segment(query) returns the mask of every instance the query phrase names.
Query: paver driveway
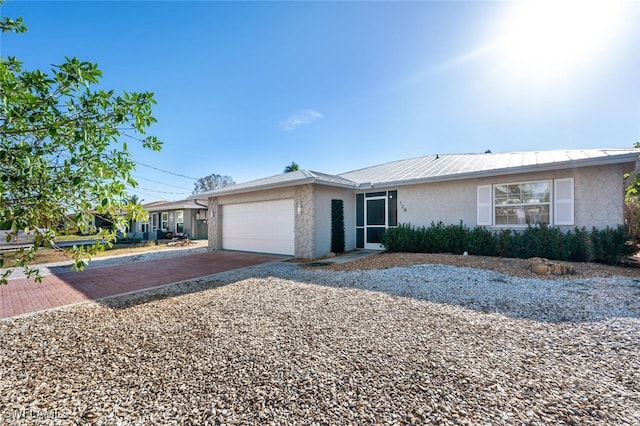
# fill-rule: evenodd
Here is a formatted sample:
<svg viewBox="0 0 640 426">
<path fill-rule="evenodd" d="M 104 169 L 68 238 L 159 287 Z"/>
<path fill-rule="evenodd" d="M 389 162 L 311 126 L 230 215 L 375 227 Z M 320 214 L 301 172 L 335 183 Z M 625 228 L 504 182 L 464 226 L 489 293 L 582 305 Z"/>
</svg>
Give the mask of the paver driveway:
<svg viewBox="0 0 640 426">
<path fill-rule="evenodd" d="M 9 285 L 0 286 L 0 319 L 67 305 L 89 300 L 94 300 L 156 287 L 206 276 L 221 272 L 284 259 L 286 257 L 281 256 L 219 251 L 202 253 L 102 267 L 78 272 L 72 271 L 45 276 L 40 284 L 34 283 L 32 279 L 21 278 L 9 280 Z"/>
</svg>

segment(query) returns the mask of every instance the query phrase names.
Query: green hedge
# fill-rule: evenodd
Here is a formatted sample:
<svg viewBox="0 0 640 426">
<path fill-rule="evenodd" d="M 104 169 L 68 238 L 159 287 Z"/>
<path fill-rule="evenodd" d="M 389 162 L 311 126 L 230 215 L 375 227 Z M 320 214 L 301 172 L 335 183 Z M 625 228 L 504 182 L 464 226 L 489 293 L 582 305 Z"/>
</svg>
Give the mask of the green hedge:
<svg viewBox="0 0 640 426">
<path fill-rule="evenodd" d="M 344 214 L 344 200 L 334 199 L 331 202 L 331 251 L 337 254 L 345 252 L 345 237 Z"/>
<path fill-rule="evenodd" d="M 473 255 L 495 256 L 521 258 L 542 257 L 550 259 L 572 261 L 593 261 L 611 264 L 615 264 L 635 252 L 625 227 L 599 229 L 593 228 L 591 232 L 582 227 L 564 233 L 557 228 L 542 225 L 531 226 L 519 231 L 508 229 L 493 231 L 483 227 L 469 228 L 461 223 L 457 225 L 445 225 L 441 222 L 433 223 L 429 226 L 415 227 L 409 224 L 402 224 L 397 227 L 388 229 L 382 237 L 382 243 L 389 252 L 448 253 L 458 254 L 467 253 Z"/>
</svg>

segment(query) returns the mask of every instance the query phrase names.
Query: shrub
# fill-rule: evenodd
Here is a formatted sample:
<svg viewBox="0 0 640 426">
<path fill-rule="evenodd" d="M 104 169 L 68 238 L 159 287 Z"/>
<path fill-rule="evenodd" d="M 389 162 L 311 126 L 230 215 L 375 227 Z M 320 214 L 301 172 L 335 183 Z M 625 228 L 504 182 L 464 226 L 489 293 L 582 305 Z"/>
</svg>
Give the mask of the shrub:
<svg viewBox="0 0 640 426">
<path fill-rule="evenodd" d="M 594 261 L 612 264 L 618 263 L 625 257 L 634 253 L 634 247 L 629 241 L 629 234 L 623 225 L 614 229 L 609 227 L 599 230 L 594 228 L 590 233 L 584 228 L 576 228 L 572 231 L 564 233 L 558 229 L 544 225 L 528 227 L 521 231 L 506 229 L 492 231 L 484 227 L 477 227 L 470 229 L 461 223 L 457 225 L 445 225 L 441 222 L 433 223 L 428 227 L 414 227 L 409 224 L 401 224 L 397 227 L 388 229 L 382 237 L 382 243 L 388 251 L 397 252 L 446 253 L 460 254 L 467 250 L 468 254 L 520 258 L 541 257 L 558 260 L 585 261 Z"/>
<path fill-rule="evenodd" d="M 591 233 L 591 244 L 592 258 L 594 261 L 612 264 L 619 263 L 623 258 L 632 254 L 635 252 L 633 245 L 629 243 L 629 238 L 627 229 L 623 226 L 619 225 L 616 229 L 606 226 L 606 228 L 599 230 L 594 227 Z"/>
<path fill-rule="evenodd" d="M 584 227 L 580 228 L 576 227 L 573 233 L 570 231 L 566 234 L 564 239 L 562 260 L 587 262 L 591 260 L 589 247 L 590 243 L 589 234 Z"/>
<path fill-rule="evenodd" d="M 525 258 L 536 257 L 544 257 L 554 259 L 562 259 L 562 249 L 564 237 L 563 233 L 558 228 L 552 228 L 544 224 L 539 226 L 528 226 L 519 236 L 521 247 L 521 257 Z"/>
<path fill-rule="evenodd" d="M 471 230 L 466 230 L 466 245 L 468 254 L 488 256 L 499 256 L 499 241 L 493 232 L 484 227 L 476 227 Z"/>
<path fill-rule="evenodd" d="M 634 241 L 640 240 L 640 200 L 634 197 L 625 201 L 624 210 L 625 221 L 630 237 L 632 237 Z"/>
<path fill-rule="evenodd" d="M 331 202 L 331 251 L 337 254 L 345 252 L 345 238 L 344 215 L 344 205 L 343 200 L 333 199 Z"/>
<path fill-rule="evenodd" d="M 409 241 L 409 239 L 413 239 L 418 232 L 408 224 L 400 224 L 398 227 L 390 228 L 382 235 L 382 243 L 388 251 L 399 252 L 405 252 L 414 251 L 419 251 L 415 248 L 415 244 Z"/>
</svg>

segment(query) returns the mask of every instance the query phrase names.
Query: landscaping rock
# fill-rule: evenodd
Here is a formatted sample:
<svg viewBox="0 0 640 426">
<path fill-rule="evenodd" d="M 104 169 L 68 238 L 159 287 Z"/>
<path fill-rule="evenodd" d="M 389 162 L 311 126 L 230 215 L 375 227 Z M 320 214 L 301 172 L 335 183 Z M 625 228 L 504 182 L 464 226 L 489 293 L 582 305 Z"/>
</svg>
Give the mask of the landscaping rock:
<svg viewBox="0 0 640 426">
<path fill-rule="evenodd" d="M 173 239 L 171 242 L 167 243 L 167 246 L 177 246 L 181 247 L 185 246 L 189 246 L 191 243 L 190 239 L 186 238 L 182 239 Z"/>
<path fill-rule="evenodd" d="M 525 263 L 527 269 L 538 275 L 555 275 L 557 276 L 570 274 L 574 274 L 575 270 L 574 266 L 568 263 L 555 261 L 551 261 L 544 258 L 534 257 L 527 259 L 526 264 Z"/>
</svg>

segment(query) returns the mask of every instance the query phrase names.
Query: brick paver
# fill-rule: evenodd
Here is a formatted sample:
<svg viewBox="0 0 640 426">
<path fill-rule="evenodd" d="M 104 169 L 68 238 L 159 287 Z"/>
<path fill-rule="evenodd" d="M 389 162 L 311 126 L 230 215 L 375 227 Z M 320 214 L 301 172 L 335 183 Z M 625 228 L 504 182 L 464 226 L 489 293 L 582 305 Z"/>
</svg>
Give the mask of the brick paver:
<svg viewBox="0 0 640 426">
<path fill-rule="evenodd" d="M 9 280 L 8 285 L 0 286 L 0 318 L 4 318 L 102 298 L 156 287 L 226 271 L 283 259 L 284 257 L 236 252 L 213 251 L 199 254 L 187 255 L 163 259 L 108 266 L 77 272 L 73 271 L 44 276 L 41 284 L 37 284 L 31 279 L 22 278 Z"/>
</svg>

